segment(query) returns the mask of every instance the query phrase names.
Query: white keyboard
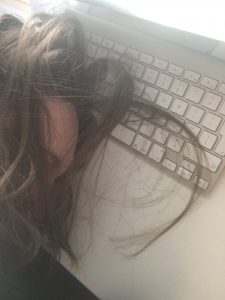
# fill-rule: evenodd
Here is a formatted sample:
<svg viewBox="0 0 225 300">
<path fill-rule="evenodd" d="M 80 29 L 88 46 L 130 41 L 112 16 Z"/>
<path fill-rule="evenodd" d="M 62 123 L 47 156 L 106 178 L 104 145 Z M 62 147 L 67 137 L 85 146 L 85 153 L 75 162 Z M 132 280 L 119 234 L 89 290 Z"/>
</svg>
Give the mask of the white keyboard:
<svg viewBox="0 0 225 300">
<path fill-rule="evenodd" d="M 215 77 L 183 65 L 179 62 L 155 55 L 155 44 L 151 53 L 152 38 L 117 26 L 101 23 L 97 24 L 99 20 L 85 21 L 85 31 L 87 42 L 87 54 L 91 60 L 104 57 L 120 60 L 125 63 L 134 80 L 135 88 L 135 101 L 120 124 L 112 131 L 112 137 L 139 154 L 150 163 L 154 162 L 168 170 L 188 183 L 192 185 L 196 183 L 204 190 L 211 188 L 220 174 L 224 167 L 225 147 L 225 83 Z M 182 124 L 188 127 L 191 132 L 198 138 L 199 143 L 204 151 L 204 157 L 199 161 L 192 141 L 182 128 Z M 177 124 L 165 117 L 160 117 L 154 111 L 154 107 L 167 112 L 178 120 L 181 124 Z M 176 51 L 189 51 L 191 56 L 192 52 L 177 46 Z M 141 46 L 149 43 L 148 47 Z"/>
</svg>

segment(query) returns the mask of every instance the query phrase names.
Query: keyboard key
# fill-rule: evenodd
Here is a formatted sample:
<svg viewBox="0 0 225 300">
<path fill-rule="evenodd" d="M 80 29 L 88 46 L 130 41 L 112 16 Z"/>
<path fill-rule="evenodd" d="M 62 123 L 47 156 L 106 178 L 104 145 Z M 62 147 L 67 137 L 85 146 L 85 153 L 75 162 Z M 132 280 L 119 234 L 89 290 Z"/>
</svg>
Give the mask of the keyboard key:
<svg viewBox="0 0 225 300">
<path fill-rule="evenodd" d="M 143 91 L 145 87 L 146 86 L 142 83 L 136 80 L 134 80 L 134 94 L 137 96 L 141 96 Z"/>
<path fill-rule="evenodd" d="M 155 130 L 153 135 L 153 139 L 161 144 L 165 144 L 166 141 L 169 135 L 169 132 L 165 130 L 160 128 L 156 128 L 156 130 Z"/>
<path fill-rule="evenodd" d="M 130 111 L 138 113 L 140 108 L 140 103 L 135 101 L 133 101 L 130 106 L 129 109 Z"/>
<path fill-rule="evenodd" d="M 152 124 L 146 121 L 143 121 L 139 129 L 139 133 L 140 132 L 145 135 L 149 137 L 152 135 L 155 128 L 156 127 Z"/>
<path fill-rule="evenodd" d="M 171 84 L 173 79 L 172 77 L 165 74 L 160 74 L 157 80 L 156 84 L 157 86 L 166 90 L 168 90 Z"/>
<path fill-rule="evenodd" d="M 147 64 L 151 64 L 151 63 L 153 60 L 153 56 L 143 53 L 142 52 L 139 58 L 140 61 Z"/>
<path fill-rule="evenodd" d="M 167 71 L 172 74 L 179 76 L 181 76 L 183 72 L 184 69 L 183 68 L 179 66 L 174 64 L 170 64 L 168 69 Z"/>
<path fill-rule="evenodd" d="M 154 161 L 159 162 L 161 161 L 165 152 L 165 149 L 162 147 L 156 144 L 154 144 L 151 148 L 150 150 L 149 157 L 154 160 Z"/>
<path fill-rule="evenodd" d="M 97 51 L 96 58 L 95 56 L 96 59 L 103 58 L 107 57 L 108 53 L 108 51 L 102 48 L 99 48 Z"/>
<path fill-rule="evenodd" d="M 179 99 L 175 99 L 172 104 L 171 107 L 171 111 L 178 115 L 183 116 L 188 106 L 188 105 L 189 104 L 184 101 Z"/>
<path fill-rule="evenodd" d="M 102 37 L 98 35 L 94 34 L 93 34 L 91 38 L 91 41 L 98 44 L 101 44 L 102 40 Z"/>
<path fill-rule="evenodd" d="M 221 114 L 225 115 L 225 102 L 224 102 L 221 107 L 219 111 Z"/>
<path fill-rule="evenodd" d="M 179 124 L 172 120 L 168 120 L 167 125 L 166 123 L 166 128 L 174 132 L 179 133 L 181 130 L 181 126 Z"/>
<path fill-rule="evenodd" d="M 163 164 L 163 166 L 172 171 L 175 171 L 177 165 L 175 165 L 177 164 L 168 159 L 164 159 Z"/>
<path fill-rule="evenodd" d="M 211 113 L 207 113 L 204 118 L 202 122 L 202 125 L 207 128 L 213 131 L 216 131 L 222 120 L 222 118 L 221 118 L 216 115 Z"/>
<path fill-rule="evenodd" d="M 207 93 L 203 99 L 202 104 L 204 106 L 212 110 L 216 110 L 220 103 L 222 99 L 222 97 L 212 93 Z"/>
<path fill-rule="evenodd" d="M 128 145 L 131 145 L 135 136 L 135 132 L 127 128 L 120 124 L 118 124 L 113 130 L 111 134 L 111 135 L 124 143 Z"/>
<path fill-rule="evenodd" d="M 192 161 L 197 162 L 198 162 L 198 157 L 197 152 L 198 154 L 198 148 L 192 144 L 190 143 L 186 143 L 183 149 L 183 153 L 184 157 L 186 157 Z"/>
<path fill-rule="evenodd" d="M 199 163 L 202 165 L 210 170 L 210 171 L 215 172 L 216 172 L 220 165 L 222 160 L 218 157 L 206 151 L 204 151 L 203 161 Z"/>
<path fill-rule="evenodd" d="M 140 109 L 139 113 L 142 117 L 147 118 L 149 119 L 152 115 L 152 113 L 150 109 L 146 109 L 146 107 L 144 107 Z"/>
<path fill-rule="evenodd" d="M 200 128 L 196 126 L 191 123 L 187 122 L 185 122 L 185 125 L 194 135 L 195 136 L 197 137 L 200 131 Z M 189 134 L 187 134 L 183 129 L 182 134 L 183 136 L 189 138 L 190 138 Z"/>
<path fill-rule="evenodd" d="M 225 156 L 225 123 L 224 123 L 220 130 L 221 138 L 215 150 L 216 153 L 222 156 Z"/>
<path fill-rule="evenodd" d="M 193 173 L 187 170 L 182 167 L 179 167 L 177 171 L 177 174 L 187 180 L 190 180 L 192 176 Z"/>
<path fill-rule="evenodd" d="M 153 63 L 153 65 L 157 68 L 162 70 L 166 70 L 167 66 L 168 66 L 168 62 L 164 60 L 157 58 L 156 57 Z"/>
<path fill-rule="evenodd" d="M 170 104 L 171 104 L 173 97 L 170 95 L 166 93 L 162 92 L 161 92 L 158 97 L 156 103 L 158 105 L 161 107 L 165 108 L 169 108 Z"/>
<path fill-rule="evenodd" d="M 142 65 L 137 63 L 133 63 L 132 67 L 131 68 L 131 72 L 130 70 L 131 75 L 132 75 L 138 78 L 141 78 L 144 71 L 144 68 L 146 68 Z"/>
<path fill-rule="evenodd" d="M 114 42 L 108 39 L 104 39 L 102 45 L 105 47 L 110 49 L 113 48 Z"/>
<path fill-rule="evenodd" d="M 170 89 L 171 92 L 177 95 L 182 96 L 183 96 L 188 86 L 189 85 L 185 82 L 177 79 L 175 79 L 172 84 L 171 88 Z"/>
<path fill-rule="evenodd" d="M 126 47 L 124 45 L 117 43 L 116 43 L 114 47 L 114 50 L 120 53 L 125 53 Z"/>
<path fill-rule="evenodd" d="M 195 106 L 192 106 L 188 111 L 186 116 L 187 118 L 188 119 L 196 123 L 199 123 L 202 118 L 204 114 L 204 110 L 201 109 Z"/>
<path fill-rule="evenodd" d="M 184 73 L 184 78 L 195 83 L 196 83 L 198 82 L 200 78 L 200 74 L 197 73 L 190 70 L 186 70 L 185 75 Z"/>
<path fill-rule="evenodd" d="M 120 55 L 118 55 L 118 54 L 114 52 L 110 52 L 108 57 L 115 60 L 119 60 L 120 59 Z"/>
<path fill-rule="evenodd" d="M 157 96 L 158 92 L 158 90 L 152 87 L 148 86 L 147 85 L 145 89 L 142 97 L 147 100 L 151 102 L 154 102 Z"/>
<path fill-rule="evenodd" d="M 187 170 L 193 173 L 195 171 L 196 167 L 196 165 L 186 160 L 183 160 L 181 164 L 181 168 L 182 167 Z"/>
<path fill-rule="evenodd" d="M 162 115 L 154 114 L 153 119 L 155 124 L 159 125 L 160 126 L 164 126 L 166 124 L 167 120 L 167 118 L 160 116 Z"/>
<path fill-rule="evenodd" d="M 130 48 L 128 48 L 126 52 L 126 55 L 135 59 L 137 59 L 139 55 L 139 52 L 137 50 Z"/>
<path fill-rule="evenodd" d="M 159 73 L 159 72 L 153 69 L 149 68 L 148 67 L 145 71 L 144 75 L 143 76 L 143 80 L 149 83 L 154 84 L 156 80 Z"/>
<path fill-rule="evenodd" d="M 88 43 L 86 48 L 86 52 L 87 56 L 94 58 L 96 55 L 97 51 L 97 47 L 94 45 L 90 43 Z"/>
<path fill-rule="evenodd" d="M 121 121 L 122 124 L 126 124 L 128 121 L 128 120 L 130 113 L 126 112 L 126 113 L 123 117 Z"/>
<path fill-rule="evenodd" d="M 137 130 L 139 127 L 141 123 L 141 119 L 137 116 L 134 114 L 130 113 L 127 121 L 127 126 L 128 126 L 134 129 L 135 130 Z"/>
<path fill-rule="evenodd" d="M 193 181 L 193 183 L 198 184 L 199 187 L 205 190 L 208 188 L 209 184 L 209 182 L 202 178 L 197 176 L 196 175 Z"/>
<path fill-rule="evenodd" d="M 129 57 L 125 57 L 125 56 L 120 59 L 120 60 L 123 64 L 123 65 L 126 69 L 128 72 L 129 72 L 132 66 L 133 62 Z"/>
<path fill-rule="evenodd" d="M 147 154 L 148 150 L 149 150 L 150 146 L 152 143 L 151 141 L 140 135 L 137 135 L 132 146 L 135 149 L 143 154 Z"/>
<path fill-rule="evenodd" d="M 204 90 L 200 88 L 195 86 L 191 86 L 187 92 L 185 96 L 185 98 L 191 100 L 192 102 L 199 103 L 204 93 Z"/>
<path fill-rule="evenodd" d="M 218 90 L 219 92 L 225 94 L 225 83 L 221 83 L 221 84 Z"/>
<path fill-rule="evenodd" d="M 176 152 L 180 152 L 181 149 L 184 143 L 184 140 L 177 136 L 173 135 L 171 135 L 168 140 L 168 145 L 167 143 L 168 148 L 169 148 Z"/>
<path fill-rule="evenodd" d="M 208 77 L 204 77 L 200 80 L 202 81 L 200 82 L 202 86 L 206 87 L 210 89 L 215 89 L 218 84 L 218 81 L 214 79 Z"/>
<path fill-rule="evenodd" d="M 200 133 L 199 142 L 200 144 L 208 149 L 212 149 L 212 148 L 214 145 L 217 139 L 217 136 L 206 131 L 202 131 L 201 135 Z"/>
</svg>

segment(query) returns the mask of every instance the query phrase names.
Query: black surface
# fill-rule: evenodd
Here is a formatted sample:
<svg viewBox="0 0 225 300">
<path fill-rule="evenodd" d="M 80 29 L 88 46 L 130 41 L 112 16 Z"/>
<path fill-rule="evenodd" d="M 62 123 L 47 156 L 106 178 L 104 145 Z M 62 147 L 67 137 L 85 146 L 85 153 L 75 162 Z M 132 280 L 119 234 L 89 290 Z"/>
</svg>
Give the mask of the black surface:
<svg viewBox="0 0 225 300">
<path fill-rule="evenodd" d="M 9 280 L 1 280 L 0 287 L 0 300 L 65 300 L 100 300 L 92 293 L 58 262 L 49 255 L 47 251 L 41 249 L 39 253 L 31 263 L 22 269 Z"/>
</svg>

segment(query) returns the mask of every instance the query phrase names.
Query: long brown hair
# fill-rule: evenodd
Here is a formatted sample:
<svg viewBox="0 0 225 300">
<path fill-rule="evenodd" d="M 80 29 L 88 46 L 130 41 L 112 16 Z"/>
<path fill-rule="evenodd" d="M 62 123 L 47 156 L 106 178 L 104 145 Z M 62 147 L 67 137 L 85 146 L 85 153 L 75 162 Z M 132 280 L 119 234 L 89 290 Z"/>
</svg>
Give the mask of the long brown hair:
<svg viewBox="0 0 225 300">
<path fill-rule="evenodd" d="M 40 14 L 33 17 L 24 24 L 11 15 L 3 15 L 0 20 L 0 169 L 1 174 L 0 184 L 0 268 L 10 269 L 9 260 L 14 268 L 30 260 L 43 244 L 47 245 L 50 252 L 57 257 L 62 248 L 73 257 L 73 252 L 69 243 L 69 236 L 71 225 L 72 211 L 76 210 L 76 201 L 72 197 L 69 181 L 72 172 L 80 171 L 85 167 L 101 141 L 107 138 L 112 130 L 124 115 L 133 99 L 133 83 L 125 68 L 119 62 L 105 59 L 99 59 L 92 63 L 88 62 L 85 57 L 85 42 L 82 28 L 75 16 L 68 13 L 55 16 L 44 14 Z M 47 96 L 59 97 L 69 103 L 73 103 L 78 115 L 79 125 L 79 138 L 74 162 L 68 172 L 55 180 L 54 184 L 50 185 L 48 180 L 52 168 L 56 167 L 59 163 L 58 159 L 48 149 L 43 132 L 43 114 L 48 120 L 48 113 L 43 99 Z M 193 200 L 193 195 L 184 212 L 158 234 L 158 236 L 174 225 L 184 214 Z M 171 118 L 168 114 L 164 113 L 166 117 Z M 158 113 L 163 113 L 155 108 Z"/>
<path fill-rule="evenodd" d="M 53 185 L 49 185 L 48 177 L 51 169 L 59 164 L 57 158 L 50 152 L 43 138 L 43 115 L 47 116 L 48 112 L 45 107 L 44 96 L 54 96 L 74 104 L 78 115 L 79 123 L 79 138 L 77 147 L 76 158 L 71 168 L 76 171 L 84 167 L 100 142 L 108 135 L 124 114 L 132 98 L 133 90 L 133 83 L 123 67 L 118 62 L 101 59 L 89 65 L 85 58 L 85 45 L 82 27 L 74 15 L 66 14 L 55 16 L 40 14 L 32 18 L 23 24 L 11 15 L 3 15 L 0 20 L 0 104 L 1 108 L 0 141 L 0 165 L 1 169 L 0 188 L 0 255 L 1 267 L 8 268 L 9 260 L 13 257 L 12 265 L 16 266 L 37 252 L 44 240 L 51 252 L 57 257 L 61 248 L 73 255 L 68 241 L 70 225 L 68 217 L 74 205 L 68 179 L 70 171 L 56 179 Z"/>
</svg>

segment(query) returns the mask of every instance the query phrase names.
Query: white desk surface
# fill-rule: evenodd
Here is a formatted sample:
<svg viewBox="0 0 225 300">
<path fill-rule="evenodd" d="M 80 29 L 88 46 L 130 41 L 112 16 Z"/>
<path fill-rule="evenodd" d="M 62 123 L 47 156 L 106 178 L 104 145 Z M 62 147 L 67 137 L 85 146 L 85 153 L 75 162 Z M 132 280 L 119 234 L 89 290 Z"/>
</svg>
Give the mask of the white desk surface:
<svg viewBox="0 0 225 300">
<path fill-rule="evenodd" d="M 193 208 L 188 213 L 175 227 L 136 257 L 126 257 L 120 252 L 127 253 L 125 249 L 116 249 L 116 244 L 110 241 L 110 237 L 120 236 L 136 232 L 140 229 L 147 229 L 151 227 L 146 225 L 149 220 L 155 216 L 152 212 L 153 208 L 127 208 L 123 201 L 128 195 L 135 194 L 135 187 L 140 186 L 142 181 L 146 183 L 151 181 L 156 171 L 149 167 L 147 176 L 146 168 L 129 154 L 127 158 L 120 153 L 115 160 L 112 154 L 118 151 L 117 146 L 113 145 L 111 154 L 106 156 L 106 162 L 99 177 L 99 191 L 95 192 L 102 198 L 95 202 L 91 224 L 93 237 L 88 250 L 79 261 L 78 267 L 71 267 L 65 255 L 62 258 L 62 262 L 67 268 L 90 288 L 100 299 L 107 300 L 119 299 L 124 300 L 200 300 L 225 300 L 225 286 L 224 282 L 225 270 L 225 174 L 223 174 L 213 190 L 207 195 L 199 197 Z M 74 249 L 79 245 L 84 244 L 89 240 L 89 224 L 84 219 L 75 225 L 71 238 Z M 178 195 L 178 201 L 170 206 L 165 205 L 162 211 L 157 216 L 163 215 L 162 221 L 171 209 L 175 211 L 179 204 L 183 202 L 181 195 L 190 193 L 186 188 L 177 186 L 173 190 L 172 194 L 164 197 L 160 201 L 170 203 L 169 199 L 174 199 Z M 86 193 L 84 193 L 83 204 L 91 198 L 87 191 L 91 192 L 90 186 L 85 184 Z M 161 179 L 161 187 L 166 189 L 166 179 Z M 135 177 L 135 172 L 139 174 Z M 138 176 L 142 178 L 138 181 Z"/>
</svg>

